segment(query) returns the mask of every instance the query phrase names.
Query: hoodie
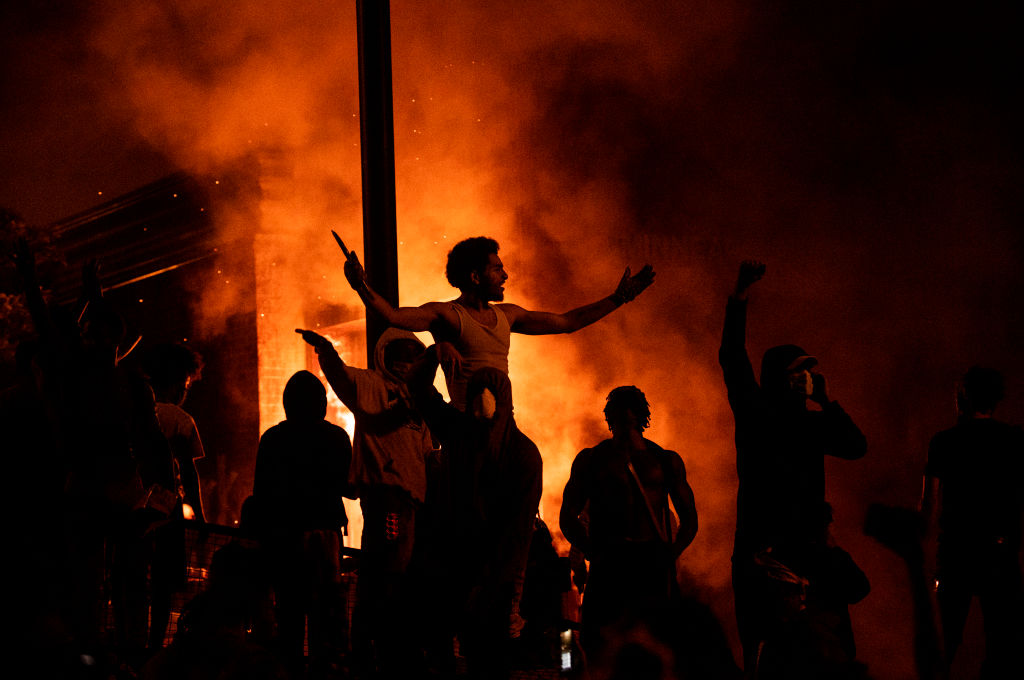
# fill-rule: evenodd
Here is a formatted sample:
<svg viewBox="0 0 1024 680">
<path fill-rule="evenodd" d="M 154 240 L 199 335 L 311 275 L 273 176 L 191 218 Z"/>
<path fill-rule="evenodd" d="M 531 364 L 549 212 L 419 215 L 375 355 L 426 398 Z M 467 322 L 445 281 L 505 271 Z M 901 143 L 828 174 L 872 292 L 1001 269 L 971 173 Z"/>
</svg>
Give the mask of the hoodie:
<svg viewBox="0 0 1024 680">
<path fill-rule="evenodd" d="M 355 368 L 343 363 L 336 353 L 330 351 L 319 354 L 319 363 L 329 384 L 341 400 L 353 413 L 355 420 L 353 455 L 348 478 L 350 486 L 357 497 L 362 489 L 383 484 L 405 490 L 416 501 L 423 502 L 426 494 L 426 456 L 433 447 L 430 432 L 412 405 L 406 385 L 385 367 L 384 352 L 387 345 L 398 340 L 409 340 L 423 345 L 412 333 L 389 327 L 380 337 L 375 347 L 375 370 Z"/>
</svg>

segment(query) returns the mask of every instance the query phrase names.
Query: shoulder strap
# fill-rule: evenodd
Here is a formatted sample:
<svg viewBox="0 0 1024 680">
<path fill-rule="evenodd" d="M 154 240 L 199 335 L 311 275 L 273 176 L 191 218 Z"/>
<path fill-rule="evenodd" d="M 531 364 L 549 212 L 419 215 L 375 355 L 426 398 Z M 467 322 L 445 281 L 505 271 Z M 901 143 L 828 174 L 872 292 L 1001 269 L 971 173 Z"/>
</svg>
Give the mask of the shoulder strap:
<svg viewBox="0 0 1024 680">
<path fill-rule="evenodd" d="M 666 528 L 658 521 L 657 516 L 649 499 L 644 491 L 643 486 L 635 469 L 631 461 L 627 460 L 627 466 L 634 481 L 643 500 L 649 516 L 661 540 L 665 543 L 670 543 L 669 538 L 666 533 Z"/>
</svg>

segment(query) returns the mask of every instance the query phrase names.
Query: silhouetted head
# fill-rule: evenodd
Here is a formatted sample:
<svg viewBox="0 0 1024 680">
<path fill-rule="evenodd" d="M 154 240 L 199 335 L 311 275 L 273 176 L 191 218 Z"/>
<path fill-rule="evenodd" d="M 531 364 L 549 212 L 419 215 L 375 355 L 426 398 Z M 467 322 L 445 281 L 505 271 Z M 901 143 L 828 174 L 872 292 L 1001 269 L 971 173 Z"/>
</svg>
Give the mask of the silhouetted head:
<svg viewBox="0 0 1024 680">
<path fill-rule="evenodd" d="M 450 284 L 463 292 L 473 292 L 486 301 L 501 301 L 504 296 L 503 284 L 509 278 L 498 255 L 499 244 L 493 239 L 486 237 L 475 237 L 458 242 L 449 253 L 446 268 L 446 277 Z"/>
<path fill-rule="evenodd" d="M 635 430 L 642 433 L 650 425 L 650 407 L 643 392 L 635 386 L 621 386 L 615 388 L 609 393 L 604 411 L 606 421 L 610 430 L 614 433 L 620 429 L 624 431 Z"/>
<path fill-rule="evenodd" d="M 802 404 L 812 391 L 813 385 L 810 370 L 818 364 L 818 360 L 797 345 L 781 345 L 768 349 L 762 358 L 760 384 L 764 393 L 777 397 L 791 399 Z"/>
<path fill-rule="evenodd" d="M 958 396 L 958 407 L 964 415 L 987 415 L 992 413 L 999 402 L 1003 399 L 1005 392 L 1005 386 L 1003 377 L 997 370 L 979 366 L 972 366 L 965 375 Z"/>
<path fill-rule="evenodd" d="M 403 383 L 408 381 L 414 368 L 425 352 L 425 348 L 422 342 L 413 334 L 407 331 L 388 327 L 381 335 L 375 348 L 375 365 L 385 376 L 394 381 Z"/>
<path fill-rule="evenodd" d="M 283 402 L 287 420 L 302 421 L 322 420 L 326 417 L 327 400 L 326 391 L 320 379 L 309 371 L 302 370 L 297 372 L 288 380 L 283 393 Z"/>
<path fill-rule="evenodd" d="M 201 356 L 189 347 L 176 343 L 166 343 L 155 346 L 146 352 L 142 361 L 142 367 L 150 382 L 158 401 L 180 405 L 185 401 L 190 384 L 200 378 L 203 365 Z"/>
</svg>

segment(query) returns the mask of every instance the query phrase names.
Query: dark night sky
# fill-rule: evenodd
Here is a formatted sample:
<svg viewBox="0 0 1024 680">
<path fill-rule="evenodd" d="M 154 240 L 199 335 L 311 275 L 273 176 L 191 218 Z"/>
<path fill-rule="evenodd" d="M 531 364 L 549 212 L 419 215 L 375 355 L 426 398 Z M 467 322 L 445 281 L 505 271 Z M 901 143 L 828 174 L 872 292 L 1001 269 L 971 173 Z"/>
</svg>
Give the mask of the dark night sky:
<svg viewBox="0 0 1024 680">
<path fill-rule="evenodd" d="M 858 533 L 868 503 L 915 504 L 927 438 L 952 421 L 952 383 L 973 362 L 997 366 L 1009 377 L 1005 419 L 1024 423 L 1022 160 L 1024 46 L 1017 3 L 849 2 L 792 1 L 771 3 L 614 1 L 409 3 L 393 1 L 399 216 L 423 232 L 465 203 L 491 199 L 519 294 L 540 302 L 554 281 L 565 297 L 584 301 L 601 289 L 589 277 L 612 281 L 622 265 L 607 252 L 631 251 L 654 262 L 660 278 L 636 309 L 605 323 L 605 332 L 574 335 L 574 362 L 610 354 L 621 360 L 586 366 L 597 386 L 630 380 L 654 386 L 655 422 L 697 451 L 722 449 L 714 461 L 684 459 L 696 479 L 721 471 L 718 481 L 694 482 L 704 516 L 695 552 L 729 544 L 730 422 L 714 357 L 725 296 L 739 260 L 753 256 L 769 262 L 769 273 L 751 304 L 751 355 L 779 342 L 798 341 L 819 356 L 839 399 L 863 427 L 871 445 L 867 461 L 829 466 L 830 497 L 837 509 L 836 535 L 870 573 L 875 593 L 853 611 L 862 654 L 877 678 L 909 678 L 909 622 L 900 565 Z M 38 225 L 72 214 L 179 169 L 206 171 L 237 159 L 264 115 L 275 143 L 311 160 L 322 147 L 350 154 L 323 182 L 357 195 L 353 8 L 324 17 L 303 3 L 268 2 L 258 16 L 203 0 L 184 0 L 125 10 L 114 2 L 25 2 L 0 9 L 0 203 Z M 699 570 L 720 596 L 724 579 Z M 317 55 L 343 55 L 334 67 L 317 62 Z M 329 209 L 355 214 L 348 199 Z M 705 560 L 723 573 L 728 566 L 717 557 Z M 232 87 L 251 96 L 231 100 Z M 425 197 L 440 201 L 436 216 Z"/>
</svg>

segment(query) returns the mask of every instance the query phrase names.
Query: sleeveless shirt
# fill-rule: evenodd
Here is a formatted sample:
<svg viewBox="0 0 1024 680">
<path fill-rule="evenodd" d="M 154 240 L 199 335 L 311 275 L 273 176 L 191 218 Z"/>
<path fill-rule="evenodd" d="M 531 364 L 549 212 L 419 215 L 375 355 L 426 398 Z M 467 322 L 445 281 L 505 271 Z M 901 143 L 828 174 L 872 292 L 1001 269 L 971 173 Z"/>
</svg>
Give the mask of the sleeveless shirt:
<svg viewBox="0 0 1024 680">
<path fill-rule="evenodd" d="M 496 320 L 494 327 L 488 327 L 475 320 L 463 306 L 452 302 L 452 307 L 459 317 L 459 327 L 458 338 L 452 343 L 462 355 L 464 361 L 463 370 L 460 375 L 444 375 L 452 403 L 461 410 L 465 410 L 465 395 L 469 377 L 478 369 L 486 366 L 494 368 L 508 375 L 508 354 L 510 346 L 510 326 L 504 313 L 496 306 L 492 306 L 495 312 Z"/>
</svg>

